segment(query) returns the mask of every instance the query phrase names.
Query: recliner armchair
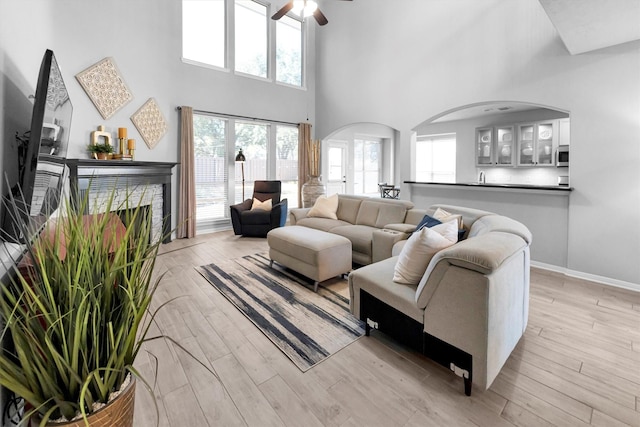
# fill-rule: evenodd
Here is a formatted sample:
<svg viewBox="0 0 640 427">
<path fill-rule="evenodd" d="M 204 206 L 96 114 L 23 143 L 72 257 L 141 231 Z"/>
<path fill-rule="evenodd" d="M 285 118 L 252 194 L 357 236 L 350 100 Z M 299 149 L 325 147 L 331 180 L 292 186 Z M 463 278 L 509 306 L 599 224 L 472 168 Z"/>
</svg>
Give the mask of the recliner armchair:
<svg viewBox="0 0 640 427">
<path fill-rule="evenodd" d="M 281 200 L 281 181 L 255 181 L 253 197 L 239 204 L 230 206 L 231 219 L 235 235 L 241 235 L 251 237 L 265 237 L 270 230 L 279 227 L 284 226 L 286 221 L 288 208 L 288 202 L 286 198 Z M 272 198 L 272 207 L 271 211 L 257 210 L 251 210 L 254 198 L 263 202 Z"/>
</svg>

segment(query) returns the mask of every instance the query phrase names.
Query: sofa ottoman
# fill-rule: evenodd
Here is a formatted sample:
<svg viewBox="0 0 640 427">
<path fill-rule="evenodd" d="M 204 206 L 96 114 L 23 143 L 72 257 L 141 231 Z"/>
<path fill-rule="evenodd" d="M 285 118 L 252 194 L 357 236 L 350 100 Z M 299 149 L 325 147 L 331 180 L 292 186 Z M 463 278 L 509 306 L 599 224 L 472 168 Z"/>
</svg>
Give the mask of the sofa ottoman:
<svg viewBox="0 0 640 427">
<path fill-rule="evenodd" d="M 269 247 L 269 255 L 272 265 L 274 261 L 299 273 L 314 280 L 314 291 L 317 291 L 318 283 L 333 277 L 348 273 L 352 267 L 352 249 L 350 240 L 342 236 L 302 226 L 293 225 L 274 229 L 267 234 L 267 240 Z"/>
</svg>

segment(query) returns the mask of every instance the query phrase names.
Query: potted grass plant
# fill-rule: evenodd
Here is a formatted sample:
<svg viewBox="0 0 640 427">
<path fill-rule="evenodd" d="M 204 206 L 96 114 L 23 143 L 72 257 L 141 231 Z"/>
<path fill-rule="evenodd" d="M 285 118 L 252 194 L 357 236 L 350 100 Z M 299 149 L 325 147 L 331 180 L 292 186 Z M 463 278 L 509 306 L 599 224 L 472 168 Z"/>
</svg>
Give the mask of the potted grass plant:
<svg viewBox="0 0 640 427">
<path fill-rule="evenodd" d="M 150 312 L 150 304 L 160 279 L 154 276 L 153 271 L 161 239 L 153 236 L 150 215 L 138 204 L 132 204 L 127 196 L 125 202 L 114 206 L 114 192 L 101 210 L 108 213 L 84 215 L 89 206 L 88 194 L 75 209 L 70 202 L 63 203 L 65 213 L 49 219 L 36 238 L 26 242 L 27 250 L 22 260 L 14 266 L 14 277 L 2 285 L 0 309 L 4 322 L 3 336 L 7 335 L 8 347 L 0 355 L 0 384 L 23 398 L 28 409 L 23 426 L 31 416 L 33 425 L 51 425 L 59 421 L 65 426 L 131 426 L 133 422 L 133 401 L 136 379 L 140 379 L 133 363 L 144 342 L 158 337 L 148 337 L 149 328 L 157 311 Z M 26 222 L 20 220 L 23 236 L 34 235 Z M 22 217 L 15 202 L 11 203 L 14 217 Z M 127 212 L 123 222 L 113 211 Z M 142 379 L 143 384 L 150 390 L 147 380 Z M 124 224 L 137 224 L 125 228 Z M 74 423 L 63 424 L 74 419 Z"/>
</svg>

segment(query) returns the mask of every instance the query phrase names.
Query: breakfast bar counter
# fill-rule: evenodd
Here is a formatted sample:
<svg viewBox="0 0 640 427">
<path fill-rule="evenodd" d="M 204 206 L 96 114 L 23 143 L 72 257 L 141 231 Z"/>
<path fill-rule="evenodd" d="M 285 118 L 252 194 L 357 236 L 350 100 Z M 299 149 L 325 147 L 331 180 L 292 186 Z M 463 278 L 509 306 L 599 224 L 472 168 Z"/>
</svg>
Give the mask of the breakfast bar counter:
<svg viewBox="0 0 640 427">
<path fill-rule="evenodd" d="M 515 219 L 526 225 L 533 233 L 533 241 L 531 245 L 531 259 L 533 264 L 552 266 L 556 268 L 567 268 L 567 240 L 569 223 L 568 219 L 570 194 L 575 193 L 575 189 L 568 186 L 555 186 L 516 184 L 479 183 L 475 182 L 461 183 L 451 183 L 404 181 L 400 195 L 404 199 L 408 199 L 418 207 L 430 206 L 434 204 L 445 204 L 469 207 L 498 213 Z"/>
<path fill-rule="evenodd" d="M 431 182 L 409 181 L 404 181 L 404 184 L 409 184 L 413 186 L 424 186 L 436 188 L 453 188 L 458 187 L 461 189 L 474 189 L 486 191 L 497 191 L 524 192 L 545 193 L 561 195 L 569 195 L 573 188 L 568 186 L 560 186 L 524 184 L 496 183 L 484 183 L 474 182 L 452 183 Z"/>
</svg>

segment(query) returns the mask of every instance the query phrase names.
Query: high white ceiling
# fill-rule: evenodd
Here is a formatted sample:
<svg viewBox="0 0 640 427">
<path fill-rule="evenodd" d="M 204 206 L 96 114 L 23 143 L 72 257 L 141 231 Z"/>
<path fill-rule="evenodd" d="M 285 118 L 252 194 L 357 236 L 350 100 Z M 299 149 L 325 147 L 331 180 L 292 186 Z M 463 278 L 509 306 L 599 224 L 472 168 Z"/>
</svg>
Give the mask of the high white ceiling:
<svg viewBox="0 0 640 427">
<path fill-rule="evenodd" d="M 567 49 L 572 54 L 578 54 L 640 39 L 640 0 L 539 0 L 545 11 L 556 28 Z"/>
</svg>

